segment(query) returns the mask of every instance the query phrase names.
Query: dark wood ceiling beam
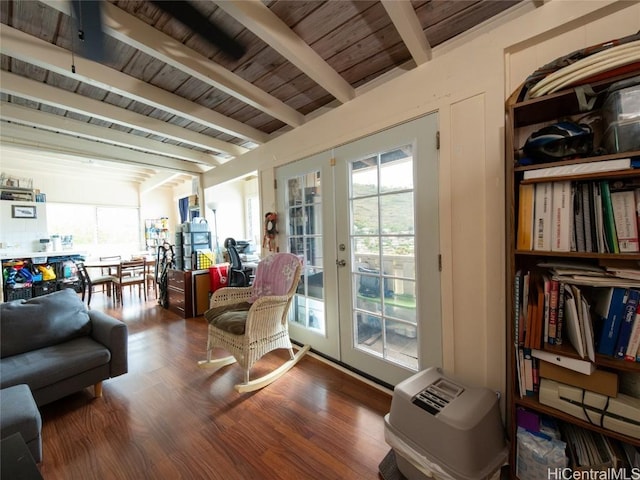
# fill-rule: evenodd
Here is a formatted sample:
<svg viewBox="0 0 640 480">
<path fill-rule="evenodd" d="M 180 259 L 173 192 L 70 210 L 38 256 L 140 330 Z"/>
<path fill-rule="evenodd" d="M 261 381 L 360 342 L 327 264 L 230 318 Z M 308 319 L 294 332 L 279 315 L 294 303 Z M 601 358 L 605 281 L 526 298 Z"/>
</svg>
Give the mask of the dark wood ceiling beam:
<svg viewBox="0 0 640 480">
<path fill-rule="evenodd" d="M 277 51 L 341 102 L 345 103 L 355 98 L 355 90 L 334 70 L 306 43 L 260 1 L 235 2 L 226 0 L 213 0 L 218 6 L 255 34 L 271 47 Z"/>
<path fill-rule="evenodd" d="M 293 126 L 299 126 L 304 124 L 304 116 L 274 97 L 259 89 L 235 74 L 211 61 L 197 52 L 186 47 L 180 42 L 148 25 L 111 4 L 104 1 L 102 12 L 105 32 L 116 39 L 181 70 L 198 79 L 265 112 Z M 69 10 L 65 3 L 48 0 L 42 2 L 69 15 Z"/>
</svg>

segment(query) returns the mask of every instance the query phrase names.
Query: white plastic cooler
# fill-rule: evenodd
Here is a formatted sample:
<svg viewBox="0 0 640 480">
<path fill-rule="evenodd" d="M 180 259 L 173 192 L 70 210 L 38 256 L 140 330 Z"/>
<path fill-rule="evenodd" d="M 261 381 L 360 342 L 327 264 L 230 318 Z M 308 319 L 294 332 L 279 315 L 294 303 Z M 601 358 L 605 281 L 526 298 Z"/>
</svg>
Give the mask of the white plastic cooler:
<svg viewBox="0 0 640 480">
<path fill-rule="evenodd" d="M 394 451 L 398 468 L 402 474 L 410 480 L 420 480 L 431 478 L 442 480 L 481 480 L 499 477 L 501 466 L 507 461 L 508 451 L 501 419 L 497 394 L 486 388 L 468 387 L 445 377 L 439 368 L 428 368 L 395 386 L 390 412 L 385 417 L 385 439 Z"/>
</svg>

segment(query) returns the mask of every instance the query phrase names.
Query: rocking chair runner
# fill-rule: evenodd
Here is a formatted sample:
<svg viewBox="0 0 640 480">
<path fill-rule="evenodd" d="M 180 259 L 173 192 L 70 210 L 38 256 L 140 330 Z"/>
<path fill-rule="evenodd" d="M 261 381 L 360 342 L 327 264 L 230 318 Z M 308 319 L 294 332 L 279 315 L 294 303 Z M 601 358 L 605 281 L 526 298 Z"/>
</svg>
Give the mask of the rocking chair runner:
<svg viewBox="0 0 640 480">
<path fill-rule="evenodd" d="M 288 331 L 287 313 L 301 275 L 301 263 L 297 256 L 289 253 L 277 253 L 266 258 L 259 263 L 253 285 L 248 287 L 223 287 L 213 293 L 210 303 L 211 308 L 204 314 L 208 322 L 207 360 L 198 362 L 202 366 L 222 367 L 237 362 L 244 368 L 244 383 L 234 386 L 240 392 L 253 391 L 270 384 L 295 365 L 309 349 L 307 345 L 294 354 Z M 249 374 L 251 368 L 264 354 L 279 348 L 289 349 L 291 359 L 272 372 L 260 378 L 250 381 Z M 232 356 L 211 360 L 211 351 L 217 347 L 227 350 Z"/>
</svg>

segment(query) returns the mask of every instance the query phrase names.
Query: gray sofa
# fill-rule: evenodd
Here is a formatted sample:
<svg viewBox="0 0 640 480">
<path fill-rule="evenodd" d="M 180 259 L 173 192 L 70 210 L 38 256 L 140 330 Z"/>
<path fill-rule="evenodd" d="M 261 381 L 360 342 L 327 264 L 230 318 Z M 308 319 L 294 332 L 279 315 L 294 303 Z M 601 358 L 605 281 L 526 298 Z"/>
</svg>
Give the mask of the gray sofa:
<svg viewBox="0 0 640 480">
<path fill-rule="evenodd" d="M 20 384 L 27 384 L 37 405 L 41 406 L 93 385 L 95 396 L 102 396 L 102 381 L 126 373 L 128 368 L 127 351 L 128 334 L 126 324 L 100 311 L 89 311 L 73 290 L 67 289 L 27 300 L 18 300 L 0 304 L 0 385 L 2 389 Z"/>
</svg>

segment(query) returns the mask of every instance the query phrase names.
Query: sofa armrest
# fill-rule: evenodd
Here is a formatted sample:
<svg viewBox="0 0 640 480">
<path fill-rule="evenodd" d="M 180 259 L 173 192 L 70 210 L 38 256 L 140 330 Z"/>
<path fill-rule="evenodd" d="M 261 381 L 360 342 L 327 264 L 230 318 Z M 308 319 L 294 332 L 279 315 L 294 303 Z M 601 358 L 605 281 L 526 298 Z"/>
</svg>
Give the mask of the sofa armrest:
<svg viewBox="0 0 640 480">
<path fill-rule="evenodd" d="M 91 337 L 95 340 L 106 346 L 111 352 L 110 372 L 110 377 L 114 377 L 128 372 L 128 330 L 125 323 L 110 316 L 100 311 L 89 310 L 89 314 L 92 325 Z"/>
</svg>

